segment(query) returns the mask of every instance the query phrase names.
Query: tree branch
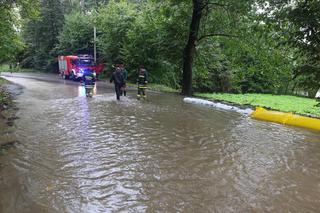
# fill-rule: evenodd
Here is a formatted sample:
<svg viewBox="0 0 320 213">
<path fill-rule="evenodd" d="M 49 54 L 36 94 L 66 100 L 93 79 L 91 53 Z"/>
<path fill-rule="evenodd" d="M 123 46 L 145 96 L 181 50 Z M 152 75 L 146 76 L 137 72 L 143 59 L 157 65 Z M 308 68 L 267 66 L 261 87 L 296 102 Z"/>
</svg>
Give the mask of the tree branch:
<svg viewBox="0 0 320 213">
<path fill-rule="evenodd" d="M 207 2 L 207 5 L 213 5 L 221 7 L 227 7 L 230 5 L 226 4 L 223 4 L 215 2 Z"/>
<path fill-rule="evenodd" d="M 201 8 L 201 10 L 202 10 L 209 6 L 209 5 L 213 5 L 217 6 L 222 7 L 225 9 L 230 5 L 224 4 L 222 4 L 220 3 L 207 1 Z"/>
</svg>

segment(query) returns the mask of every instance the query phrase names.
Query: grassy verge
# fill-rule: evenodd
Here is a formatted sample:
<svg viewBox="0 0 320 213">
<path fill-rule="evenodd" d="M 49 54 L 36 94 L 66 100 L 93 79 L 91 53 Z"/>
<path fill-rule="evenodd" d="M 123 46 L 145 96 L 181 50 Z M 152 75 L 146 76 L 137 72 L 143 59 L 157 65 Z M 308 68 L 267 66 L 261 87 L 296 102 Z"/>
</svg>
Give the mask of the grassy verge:
<svg viewBox="0 0 320 213">
<path fill-rule="evenodd" d="M 158 84 L 148 84 L 148 90 L 163 92 L 172 93 L 178 93 L 179 91 L 179 90 L 171 88 L 167 86 Z M 132 83 L 127 83 L 127 85 L 133 87 L 137 87 L 137 85 Z"/>
<path fill-rule="evenodd" d="M 5 84 L 9 83 L 10 82 L 5 79 L 0 77 L 0 86 L 4 85 Z"/>
<path fill-rule="evenodd" d="M 14 67 L 10 69 L 9 65 L 5 64 L 1 64 L 3 65 L 0 65 L 0 72 L 27 72 L 31 73 L 29 72 L 36 73 L 43 73 L 43 70 L 42 72 L 38 70 L 25 68 Z"/>
<path fill-rule="evenodd" d="M 8 83 L 8 81 L 0 77 L 0 111 L 5 108 L 3 107 L 6 106 L 10 104 L 11 102 L 10 96 L 9 93 L 8 93 L 3 89 L 3 85 Z"/>
<path fill-rule="evenodd" d="M 225 101 L 233 103 L 242 105 L 259 106 L 280 111 L 287 112 L 292 112 L 298 114 L 307 115 L 316 117 L 320 117 L 320 107 L 315 106 L 319 103 L 315 99 L 300 97 L 285 95 L 258 94 L 239 94 L 217 93 L 212 94 L 208 93 L 198 93 L 194 96 L 212 99 L 219 101 Z"/>
<path fill-rule="evenodd" d="M 156 84 L 148 84 L 148 89 L 155 91 L 165 92 L 170 93 L 178 93 L 179 91 L 180 90 L 174 89 L 172 88 L 164 85 Z"/>
<path fill-rule="evenodd" d="M 10 69 L 9 65 L 5 64 L 0 64 L 0 72 L 5 72 L 10 71 Z"/>
</svg>

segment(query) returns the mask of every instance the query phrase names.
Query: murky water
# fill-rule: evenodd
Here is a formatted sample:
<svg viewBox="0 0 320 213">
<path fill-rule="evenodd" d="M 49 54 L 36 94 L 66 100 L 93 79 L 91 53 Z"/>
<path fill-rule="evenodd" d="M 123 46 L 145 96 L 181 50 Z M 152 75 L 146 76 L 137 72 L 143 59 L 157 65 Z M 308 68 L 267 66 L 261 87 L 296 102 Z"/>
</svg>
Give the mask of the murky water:
<svg viewBox="0 0 320 213">
<path fill-rule="evenodd" d="M 254 120 L 235 112 L 219 110 L 183 103 L 181 96 L 151 93 L 146 101 L 135 100 L 135 90 L 129 91 L 129 96 L 117 102 L 111 86 L 105 87 L 103 82 L 99 82 L 96 95 L 91 99 L 85 98 L 81 87 L 74 83 L 64 83 L 60 80 L 45 81 L 23 78 L 9 78 L 25 87 L 24 92 L 18 99 L 19 110 L 17 116 L 21 118 L 15 121 L 16 135 L 20 142 L 15 149 L 11 149 L 0 156 L 2 166 L 0 170 L 0 212 L 318 212 L 320 207 L 320 133 L 312 131 Z"/>
</svg>

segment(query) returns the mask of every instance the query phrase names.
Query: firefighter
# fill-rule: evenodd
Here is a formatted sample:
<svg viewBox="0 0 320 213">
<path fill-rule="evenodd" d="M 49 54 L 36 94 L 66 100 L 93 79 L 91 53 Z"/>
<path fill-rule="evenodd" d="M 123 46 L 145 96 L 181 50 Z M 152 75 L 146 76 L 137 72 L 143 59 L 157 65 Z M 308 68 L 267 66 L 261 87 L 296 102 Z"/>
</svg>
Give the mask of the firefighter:
<svg viewBox="0 0 320 213">
<path fill-rule="evenodd" d="M 116 67 L 116 69 L 113 73 L 110 79 L 110 83 L 114 82 L 116 95 L 118 101 L 119 99 L 120 101 L 121 89 L 123 87 L 124 83 L 124 79 L 121 69 L 118 67 Z"/>
<path fill-rule="evenodd" d="M 146 69 L 142 67 L 139 69 L 139 73 L 137 81 L 138 85 L 138 91 L 137 98 L 140 99 L 141 97 L 145 99 L 146 97 L 146 92 L 148 80 L 148 74 Z"/>
<path fill-rule="evenodd" d="M 123 64 L 121 67 L 121 69 L 124 79 L 124 83 L 122 87 L 121 96 L 122 94 L 123 91 L 123 95 L 126 96 L 126 82 L 128 75 L 127 71 L 124 66 Z"/>
<path fill-rule="evenodd" d="M 93 93 L 93 89 L 95 84 L 96 78 L 96 73 L 93 71 L 88 69 L 84 71 L 82 79 L 83 79 L 83 85 L 85 86 L 86 96 L 88 97 L 92 97 Z"/>
</svg>

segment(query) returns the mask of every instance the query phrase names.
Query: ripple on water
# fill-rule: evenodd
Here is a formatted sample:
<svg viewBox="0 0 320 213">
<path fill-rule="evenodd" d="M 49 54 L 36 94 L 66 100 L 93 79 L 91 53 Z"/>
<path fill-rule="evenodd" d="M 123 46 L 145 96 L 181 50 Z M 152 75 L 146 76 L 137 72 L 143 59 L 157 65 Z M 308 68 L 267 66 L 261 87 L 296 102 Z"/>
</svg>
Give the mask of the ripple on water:
<svg viewBox="0 0 320 213">
<path fill-rule="evenodd" d="M 151 94 L 148 101 L 138 101 L 130 97 L 117 102 L 112 94 L 102 94 L 89 99 L 83 97 L 42 100 L 32 100 L 30 105 L 23 108 L 20 113 L 24 114 L 17 123 L 17 135 L 20 141 L 14 164 L 25 177 L 24 181 L 33 199 L 50 209 L 69 212 L 142 211 L 221 212 L 275 211 L 281 209 L 292 211 L 299 209 L 316 210 L 320 205 L 319 199 L 320 189 L 320 143 L 311 143 L 319 140 L 319 134 L 294 128 L 253 120 L 238 113 L 184 104 L 180 97 Z"/>
</svg>

